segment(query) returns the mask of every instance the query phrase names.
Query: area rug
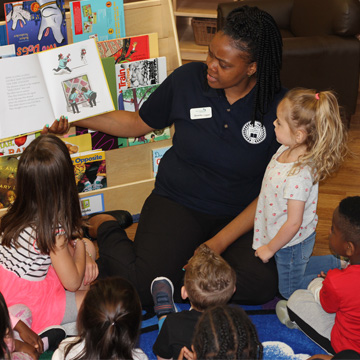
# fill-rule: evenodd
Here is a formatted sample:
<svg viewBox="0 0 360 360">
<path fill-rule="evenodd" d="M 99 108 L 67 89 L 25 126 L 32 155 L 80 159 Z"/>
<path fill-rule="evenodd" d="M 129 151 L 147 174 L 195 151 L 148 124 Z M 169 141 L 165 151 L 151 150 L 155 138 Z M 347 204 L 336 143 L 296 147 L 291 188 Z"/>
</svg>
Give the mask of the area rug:
<svg viewBox="0 0 360 360">
<path fill-rule="evenodd" d="M 259 338 L 264 346 L 264 360 L 304 360 L 315 354 L 326 354 L 323 349 L 313 342 L 304 334 L 299 329 L 289 329 L 284 325 L 279 322 L 275 313 L 275 305 L 279 299 L 274 299 L 273 301 L 263 305 L 257 306 L 241 306 L 247 313 L 256 327 L 258 332 Z M 158 333 L 157 318 L 153 317 L 146 319 L 146 313 L 142 325 L 142 332 L 140 337 L 139 346 L 147 355 L 151 359 L 156 359 L 156 355 L 152 352 L 152 347 L 156 339 Z M 180 311 L 189 309 L 189 304 L 175 304 Z"/>
</svg>

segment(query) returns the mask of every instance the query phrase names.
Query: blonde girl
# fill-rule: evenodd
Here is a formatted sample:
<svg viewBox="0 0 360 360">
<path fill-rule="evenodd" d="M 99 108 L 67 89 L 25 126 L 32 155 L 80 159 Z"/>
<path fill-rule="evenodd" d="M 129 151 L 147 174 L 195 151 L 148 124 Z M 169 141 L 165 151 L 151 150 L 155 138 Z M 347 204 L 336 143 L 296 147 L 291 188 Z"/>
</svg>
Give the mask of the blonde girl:
<svg viewBox="0 0 360 360">
<path fill-rule="evenodd" d="M 84 241 L 80 240 L 83 234 L 82 227 L 83 223 L 72 163 L 67 147 L 62 140 L 52 135 L 45 135 L 33 140 L 21 156 L 19 161 L 16 182 L 16 198 L 14 203 L 2 218 L 0 225 L 0 289 L 8 305 L 24 304 L 31 310 L 33 317 L 32 330 L 38 333 L 48 326 L 70 323 L 76 321 L 77 311 L 85 294 L 85 290 L 79 290 L 80 286 L 86 285 L 94 280 L 98 273 L 97 266 L 94 260 L 94 249 L 86 250 Z"/>
<path fill-rule="evenodd" d="M 276 137 L 281 146 L 271 160 L 265 173 L 255 215 L 253 247 L 256 256 L 266 263 L 274 256 L 277 265 L 279 280 L 279 290 L 282 296 L 287 298 L 297 289 L 307 287 L 308 283 L 322 271 L 341 267 L 341 261 L 333 255 L 311 257 L 315 241 L 315 231 L 318 218 L 316 212 L 318 197 L 318 184 L 338 169 L 347 153 L 347 135 L 342 121 L 336 96 L 330 91 L 317 92 L 313 90 L 297 88 L 289 91 L 280 103 L 277 109 L 277 118 L 274 122 Z"/>
</svg>

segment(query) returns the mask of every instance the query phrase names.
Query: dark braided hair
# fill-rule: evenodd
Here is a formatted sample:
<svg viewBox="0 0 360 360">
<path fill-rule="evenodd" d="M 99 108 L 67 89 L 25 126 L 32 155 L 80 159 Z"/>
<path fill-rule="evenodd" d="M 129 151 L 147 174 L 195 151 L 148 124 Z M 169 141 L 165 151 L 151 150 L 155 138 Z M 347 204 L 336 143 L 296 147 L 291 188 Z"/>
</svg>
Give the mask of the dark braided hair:
<svg viewBox="0 0 360 360">
<path fill-rule="evenodd" d="M 194 350 L 198 359 L 220 359 L 224 360 L 245 359 L 262 359 L 263 353 L 263 347 L 258 338 L 257 332 L 255 327 L 245 312 L 240 307 L 224 305 L 220 305 L 208 309 L 202 314 L 196 326 L 193 341 Z"/>
<path fill-rule="evenodd" d="M 343 234 L 343 238 L 344 240 L 353 242 L 355 244 L 360 245 L 360 214 L 359 210 L 360 206 L 360 196 L 355 196 L 351 197 L 348 197 L 342 200 L 339 205 L 339 213 L 341 221 L 340 226 L 341 231 Z"/>
<path fill-rule="evenodd" d="M 255 96 L 252 115 L 252 124 L 257 119 L 262 122 L 263 116 L 267 111 L 273 99 L 275 93 L 279 92 L 281 88 L 280 71 L 282 64 L 282 39 L 279 29 L 272 16 L 256 7 L 250 7 L 246 5 L 235 9 L 230 12 L 227 17 L 222 31 L 227 35 L 233 39 L 235 48 L 247 52 L 250 56 L 250 62 L 257 62 L 257 70 L 256 75 L 257 79 L 255 87 Z"/>
</svg>

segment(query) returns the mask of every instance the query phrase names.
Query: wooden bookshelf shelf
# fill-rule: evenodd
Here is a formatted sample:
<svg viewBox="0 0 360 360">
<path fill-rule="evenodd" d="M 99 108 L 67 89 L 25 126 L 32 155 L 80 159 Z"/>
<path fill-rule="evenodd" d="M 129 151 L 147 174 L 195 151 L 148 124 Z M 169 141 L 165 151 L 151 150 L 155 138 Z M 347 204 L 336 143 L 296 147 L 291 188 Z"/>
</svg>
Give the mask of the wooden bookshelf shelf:
<svg viewBox="0 0 360 360">
<path fill-rule="evenodd" d="M 210 18 L 217 19 L 217 4 L 223 2 L 228 2 L 231 0 L 173 0 L 173 7 L 177 30 L 179 37 L 179 46 L 182 60 L 191 61 L 191 60 L 198 61 L 205 61 L 207 56 L 208 48 L 207 46 L 200 46 L 195 44 L 193 32 L 191 25 L 191 19 L 195 17 L 198 18 Z"/>
<path fill-rule="evenodd" d="M 134 214 L 139 214 L 146 197 L 151 193 L 154 186 L 154 179 L 152 167 L 152 149 L 171 145 L 172 139 L 106 151 L 107 175 L 108 187 L 100 190 L 79 194 L 80 198 L 101 193 L 104 195 L 105 210 L 125 209 Z M 181 65 L 181 60 L 177 33 L 171 0 L 146 0 L 134 1 L 124 0 L 124 7 L 126 35 L 132 36 L 150 33 L 158 33 L 159 43 L 159 56 L 166 56 L 168 74 Z M 68 42 L 72 44 L 71 23 L 70 14 L 67 10 L 66 15 L 68 38 Z M 5 213 L 6 209 L 0 209 L 0 216 Z M 69 6 L 68 0 L 65 7 Z"/>
</svg>

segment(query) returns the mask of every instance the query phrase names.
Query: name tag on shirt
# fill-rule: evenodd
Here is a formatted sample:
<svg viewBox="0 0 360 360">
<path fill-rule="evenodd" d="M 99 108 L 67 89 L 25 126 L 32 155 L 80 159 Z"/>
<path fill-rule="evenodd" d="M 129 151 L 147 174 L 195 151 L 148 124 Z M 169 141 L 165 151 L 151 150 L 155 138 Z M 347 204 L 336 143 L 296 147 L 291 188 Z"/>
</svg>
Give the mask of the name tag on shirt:
<svg viewBox="0 0 360 360">
<path fill-rule="evenodd" d="M 213 117 L 212 116 L 212 108 L 210 107 L 204 107 L 200 108 L 194 108 L 190 109 L 190 116 L 191 120 L 204 119 Z"/>
</svg>

